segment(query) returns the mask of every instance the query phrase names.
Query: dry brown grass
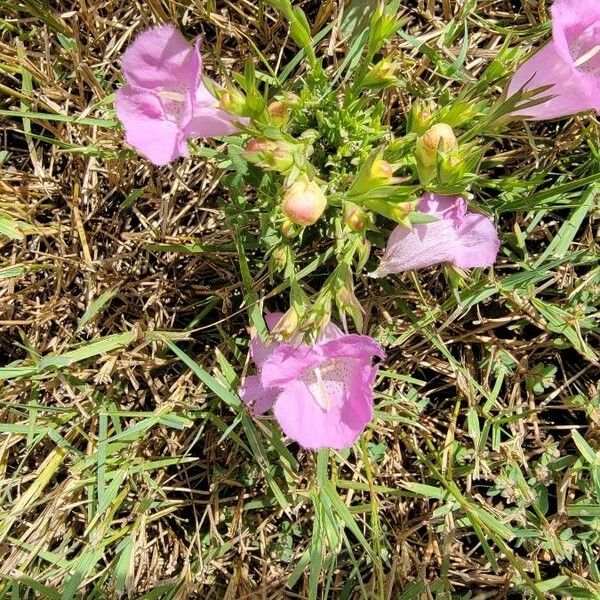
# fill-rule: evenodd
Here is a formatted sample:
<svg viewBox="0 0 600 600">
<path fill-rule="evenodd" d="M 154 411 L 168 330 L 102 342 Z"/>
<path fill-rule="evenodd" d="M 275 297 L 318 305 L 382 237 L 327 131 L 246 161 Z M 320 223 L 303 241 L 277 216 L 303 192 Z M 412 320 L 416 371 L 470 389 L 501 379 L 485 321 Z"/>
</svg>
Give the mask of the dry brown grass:
<svg viewBox="0 0 600 600">
<path fill-rule="evenodd" d="M 119 127 L 47 120 L 32 114 L 28 118 L 4 117 L 1 149 L 8 152 L 0 171 L 0 212 L 22 223 L 20 239 L 0 238 L 0 365 L 38 363 L 40 356 L 63 355 L 84 342 L 133 331 L 133 339 L 91 359 L 0 383 L 0 597 L 86 597 L 225 598 L 309 598 L 309 568 L 288 586 L 290 576 L 310 547 L 316 510 L 309 500 L 316 470 L 316 456 L 290 448 L 299 463 L 278 453 L 270 424 L 256 424 L 264 456 L 250 452 L 238 413 L 205 388 L 153 332 L 169 332 L 203 368 L 227 386 L 229 363 L 239 375 L 244 367 L 245 308 L 236 252 L 220 208 L 225 201 L 214 161 L 200 158 L 156 170 L 125 147 Z M 570 312 L 583 285 L 592 299 L 598 292 L 598 267 L 582 257 L 562 262 L 527 295 L 518 286 L 510 290 L 506 277 L 524 268 L 515 253 L 504 255 L 495 276 L 505 287 L 467 311 L 455 307 L 440 270 L 374 286 L 364 278 L 357 293 L 366 306 L 369 326 L 389 348 L 375 426 L 364 444 L 336 460 L 338 492 L 380 555 L 373 568 L 352 533 L 331 545 L 318 583 L 324 597 L 339 598 L 346 582 L 364 581 L 347 590 L 346 598 L 384 598 L 449 597 L 470 591 L 479 598 L 506 598 L 517 575 L 513 560 L 537 581 L 565 574 L 569 584 L 600 594 L 593 566 L 599 546 L 570 558 L 546 543 L 569 526 L 578 531 L 565 506 L 589 493 L 581 491 L 581 473 L 570 468 L 577 455 L 568 432 L 577 427 L 596 451 L 600 446 L 597 363 L 568 347 L 556 346 L 558 335 L 531 300 L 540 297 Z M 120 85 L 119 56 L 138 30 L 158 22 L 177 22 L 187 36 L 201 35 L 208 75 L 241 71 L 254 43 L 271 64 L 285 64 L 294 53 L 283 19 L 273 10 L 253 1 L 52 2 L 19 0 L 4 4 L 0 34 L 0 108 L 113 120 L 111 93 Z M 517 170 L 524 177 L 535 169 L 586 176 L 587 143 L 598 143 L 598 123 L 589 117 L 498 139 L 495 169 L 499 174 Z M 513 561 L 497 549 L 498 569 L 494 570 L 463 513 L 441 512 L 447 501 L 406 489 L 416 483 L 442 488 L 427 465 L 436 457 L 443 479 L 455 482 L 466 503 L 538 533 L 531 543 L 509 543 Z M 548 15 L 544 2 L 480 1 L 468 20 L 471 44 L 466 65 L 474 78 L 494 56 L 508 27 L 517 32 L 538 26 Z M 457 56 L 460 41 L 447 48 L 439 46 L 445 26 L 461 6 L 453 0 L 405 2 L 406 30 L 452 58 Z M 439 79 L 426 59 L 400 40 L 389 48 L 400 52 L 409 85 L 388 95 L 390 123 L 402 121 L 415 93 L 427 97 Z M 566 214 L 552 205 L 527 235 L 529 253 L 539 255 L 556 234 Z M 549 487 L 550 511 L 539 521 L 506 472 L 519 468 L 531 489 L 540 482 Z M 341 3 L 301 2 L 315 27 L 343 20 Z M 480 445 L 467 418 L 491 397 L 492 411 L 480 423 L 500 438 Z M 527 380 L 536 364 L 557 366 L 555 378 L 542 394 L 535 394 Z M 507 237 L 530 226 L 533 211 L 507 211 L 501 223 Z M 593 247 L 597 234 L 591 212 L 570 249 L 574 252 Z M 342 33 L 335 28 L 334 43 L 327 37 L 320 48 L 335 65 L 347 51 Z M 542 455 L 566 458 L 569 469 L 543 474 Z M 83 314 L 104 293 L 106 302 L 86 324 L 80 325 Z M 290 505 L 279 507 L 270 482 L 275 481 Z M 598 345 L 597 331 L 582 331 L 588 346 Z M 263 294 L 271 292 L 261 275 L 255 287 Z M 490 487 L 503 483 L 503 495 L 490 497 Z M 263 265 L 258 251 L 250 257 L 257 270 Z M 119 544 L 130 539 L 131 560 Z"/>
</svg>

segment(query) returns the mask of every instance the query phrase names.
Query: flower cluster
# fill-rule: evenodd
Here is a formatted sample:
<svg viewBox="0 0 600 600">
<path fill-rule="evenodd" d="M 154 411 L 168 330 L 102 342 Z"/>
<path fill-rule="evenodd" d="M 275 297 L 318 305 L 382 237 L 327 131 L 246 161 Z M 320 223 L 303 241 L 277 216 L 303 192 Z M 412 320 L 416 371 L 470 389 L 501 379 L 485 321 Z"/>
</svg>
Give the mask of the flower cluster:
<svg viewBox="0 0 600 600">
<path fill-rule="evenodd" d="M 249 62 L 244 76 L 235 76 L 222 87 L 204 77 L 199 41 L 191 44 L 170 24 L 141 32 L 122 56 L 125 85 L 116 92 L 116 111 L 124 129 L 126 142 L 158 167 L 190 155 L 189 140 L 226 136 L 236 160 L 223 164 L 244 163 L 238 178 L 255 191 L 249 196 L 260 212 L 261 241 L 270 258 L 270 273 L 282 272 L 290 287 L 290 310 L 266 315 L 270 332 L 264 339 L 255 334 L 250 341 L 250 354 L 257 373 L 244 377 L 238 393 L 255 416 L 272 410 L 284 433 L 306 449 L 345 448 L 352 445 L 373 417 L 373 389 L 377 373 L 376 359 L 384 359 L 384 352 L 372 336 L 348 332 L 347 314 L 361 332 L 364 310 L 354 293 L 354 277 L 367 266 L 371 247 L 381 239 L 377 234 L 395 224 L 378 265 L 372 264 L 371 277 L 382 277 L 441 264 L 460 270 L 489 267 L 495 264 L 501 243 L 492 218 L 473 208 L 472 185 L 487 148 L 479 144 L 477 124 L 488 114 L 495 114 L 498 121 L 488 123 L 494 133 L 510 119 L 551 119 L 589 110 L 600 112 L 600 2 L 596 0 L 554 0 L 552 40 L 519 67 L 496 106 L 456 99 L 442 103 L 415 101 L 402 136 L 382 122 L 381 91 L 398 84 L 398 65 L 391 56 L 375 59 L 400 25 L 396 17 L 381 6 L 374 12 L 365 45 L 365 56 L 346 83 L 333 85 L 316 54 L 305 15 L 288 0 L 267 0 L 291 19 L 291 37 L 304 51 L 308 67 L 301 89 L 281 89 L 268 101 Z M 319 290 L 309 298 L 296 273 L 297 252 L 307 240 L 330 239 L 335 263 Z M 343 330 L 330 321 L 334 305 L 339 310 Z"/>
</svg>

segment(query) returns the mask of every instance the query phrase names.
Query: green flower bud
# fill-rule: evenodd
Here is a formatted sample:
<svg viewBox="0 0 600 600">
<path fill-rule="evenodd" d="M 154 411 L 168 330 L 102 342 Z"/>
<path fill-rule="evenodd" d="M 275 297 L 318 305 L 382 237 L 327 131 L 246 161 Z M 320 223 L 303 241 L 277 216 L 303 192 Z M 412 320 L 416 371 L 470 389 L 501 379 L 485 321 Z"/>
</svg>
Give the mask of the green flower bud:
<svg viewBox="0 0 600 600">
<path fill-rule="evenodd" d="M 418 135 L 422 135 L 431 127 L 434 117 L 434 113 L 435 107 L 430 102 L 416 102 L 411 108 L 409 115 L 409 131 Z"/>
<path fill-rule="evenodd" d="M 286 172 L 293 166 L 294 162 L 293 152 L 295 148 L 293 144 L 281 140 L 277 141 L 258 138 L 253 138 L 246 143 L 243 155 L 248 162 L 255 164 L 265 169 L 282 173 Z"/>
<path fill-rule="evenodd" d="M 231 114 L 238 115 L 244 115 L 246 108 L 246 100 L 243 94 L 234 88 L 230 86 L 226 91 L 220 94 L 219 103 L 221 109 Z"/>
<path fill-rule="evenodd" d="M 281 226 L 281 232 L 284 238 L 290 239 L 294 237 L 298 234 L 298 230 L 296 225 L 292 221 L 287 218 L 285 218 Z"/>
<path fill-rule="evenodd" d="M 442 157 L 438 173 L 440 182 L 444 184 L 455 182 L 463 178 L 467 172 L 467 164 L 460 152 L 455 151 Z"/>
<path fill-rule="evenodd" d="M 438 153 L 448 153 L 455 149 L 457 145 L 457 139 L 451 127 L 444 123 L 439 123 L 434 125 L 430 128 L 421 136 L 417 140 L 415 153 L 417 161 L 417 167 L 420 179 L 423 184 L 429 183 L 436 176 L 436 168 Z"/>
<path fill-rule="evenodd" d="M 270 267 L 273 272 L 283 271 L 286 267 L 288 258 L 288 254 L 287 250 L 285 246 L 277 246 L 273 251 L 270 262 Z"/>
<path fill-rule="evenodd" d="M 396 85 L 399 81 L 395 76 L 395 72 L 399 69 L 399 64 L 392 61 L 387 57 L 376 64 L 372 66 L 370 70 L 362 81 L 362 87 L 370 88 L 375 90 L 379 90 Z"/>
</svg>

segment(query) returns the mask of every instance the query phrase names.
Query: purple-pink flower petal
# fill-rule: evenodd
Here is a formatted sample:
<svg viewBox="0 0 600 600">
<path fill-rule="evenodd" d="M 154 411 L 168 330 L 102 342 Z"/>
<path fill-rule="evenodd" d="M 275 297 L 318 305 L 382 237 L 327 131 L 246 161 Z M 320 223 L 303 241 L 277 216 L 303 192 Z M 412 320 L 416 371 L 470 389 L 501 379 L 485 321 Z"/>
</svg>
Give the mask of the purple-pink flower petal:
<svg viewBox="0 0 600 600">
<path fill-rule="evenodd" d="M 551 10 L 552 14 L 552 41 L 544 47 L 519 67 L 508 87 L 508 94 L 511 95 L 522 89 L 528 91 L 547 86 L 551 86 L 538 94 L 538 98 L 547 97 L 548 99 L 534 106 L 516 110 L 515 114 L 534 120 L 551 119 L 590 110 L 600 113 L 600 3 L 596 0 L 555 0 Z"/>
<path fill-rule="evenodd" d="M 454 257 L 452 261 L 455 266 L 465 269 L 490 266 L 494 264 L 500 247 L 500 242 L 495 227 L 490 219 L 480 214 L 468 213 L 457 231 L 457 242 L 454 248 Z"/>
<path fill-rule="evenodd" d="M 179 31 L 171 25 L 165 25 L 148 29 L 140 33 L 124 53 L 122 59 L 122 65 L 125 78 L 130 85 L 148 90 L 185 91 L 191 89 L 197 84 L 202 62 L 195 57 L 198 53 L 196 48 L 190 45 Z"/>
<path fill-rule="evenodd" d="M 281 343 L 270 354 L 268 358 L 263 364 L 261 370 L 261 380 L 266 387 L 271 387 L 284 385 L 298 378 L 307 369 L 317 364 L 324 359 L 320 345 L 310 346 L 303 343 L 298 345 L 294 345 L 289 343 Z"/>
<path fill-rule="evenodd" d="M 463 198 L 459 196 L 455 196 L 439 195 L 431 193 L 427 193 L 420 199 L 418 207 L 420 212 L 440 218 L 450 220 L 457 227 L 462 221 L 467 213 L 467 206 Z"/>
<path fill-rule="evenodd" d="M 399 225 L 393 230 L 379 266 L 371 275 L 375 277 L 380 277 L 409 270 L 425 268 L 440 263 L 453 261 L 457 236 L 456 229 L 450 220 L 442 219 L 435 222 L 415 225 L 411 228 Z"/>
<path fill-rule="evenodd" d="M 372 418 L 373 390 L 377 369 L 372 363 L 373 357 L 385 357 L 378 343 L 368 336 L 344 333 L 333 324 L 329 324 L 313 344 L 268 342 L 258 352 L 259 358 L 264 359 L 262 363 L 256 363 L 258 375 L 246 377 L 240 390 L 240 396 L 255 414 L 260 414 L 273 405 L 274 414 L 286 434 L 305 448 L 315 449 L 328 447 L 338 449 L 347 447 L 353 443 Z"/>
<path fill-rule="evenodd" d="M 126 85 L 117 91 L 116 112 L 124 127 L 127 142 L 156 165 L 164 165 L 179 157 L 188 157 L 187 140 L 194 137 L 211 137 L 229 134 L 237 130 L 234 121 L 246 121 L 233 117 L 219 108 L 217 99 L 212 96 L 202 81 L 202 63 L 198 44 L 189 45 L 179 31 L 172 26 L 168 25 L 150 29 L 139 34 L 124 54 L 122 61 Z"/>
<path fill-rule="evenodd" d="M 428 194 L 419 201 L 419 211 L 437 217 L 437 221 L 415 225 L 411 228 L 400 225 L 393 230 L 378 268 L 372 273 L 372 277 L 379 277 L 408 270 L 424 268 L 432 265 L 446 262 L 461 268 L 467 268 L 491 266 L 495 261 L 499 249 L 500 243 L 495 227 L 490 219 L 483 215 L 468 212 L 465 201 L 460 197 Z"/>
<path fill-rule="evenodd" d="M 139 150 L 155 165 L 164 165 L 181 156 L 188 156 L 187 144 L 181 134 L 180 130 L 174 122 L 162 118 L 163 110 L 159 100 L 153 93 L 137 90 L 128 86 L 124 87 L 116 91 L 116 108 L 119 119 L 125 124 L 125 136 L 127 143 Z"/>
<path fill-rule="evenodd" d="M 274 406 L 274 413 L 284 433 L 305 448 L 317 450 L 323 448 L 344 449 L 353 444 L 372 418 L 373 397 L 362 381 L 358 380 L 358 375 L 351 376 L 352 391 L 343 380 L 335 379 L 333 375 L 324 375 L 322 384 L 331 404 L 326 411 L 315 401 L 315 395 L 322 395 L 324 391 L 316 388 L 316 383 L 309 386 L 303 381 L 294 381 L 279 394 Z"/>
<path fill-rule="evenodd" d="M 259 415 L 264 413 L 272 407 L 278 396 L 278 391 L 275 389 L 265 389 L 262 384 L 259 376 L 255 375 L 251 376 L 247 376 L 239 390 L 239 394 L 246 405 L 250 407 L 255 415 Z"/>
</svg>

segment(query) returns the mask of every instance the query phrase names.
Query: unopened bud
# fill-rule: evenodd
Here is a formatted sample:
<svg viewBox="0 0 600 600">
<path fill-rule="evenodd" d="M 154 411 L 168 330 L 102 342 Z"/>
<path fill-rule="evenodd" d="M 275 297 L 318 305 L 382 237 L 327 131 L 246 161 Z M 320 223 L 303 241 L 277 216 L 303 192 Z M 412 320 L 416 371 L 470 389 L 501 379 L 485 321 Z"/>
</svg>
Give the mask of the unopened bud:
<svg viewBox="0 0 600 600">
<path fill-rule="evenodd" d="M 284 246 L 277 246 L 274 250 L 271 256 L 271 267 L 273 271 L 281 271 L 285 269 L 287 262 L 288 253 Z"/>
<path fill-rule="evenodd" d="M 282 101 L 286 106 L 293 107 L 297 106 L 300 104 L 301 100 L 300 96 L 292 92 L 286 92 L 283 97 Z"/>
<path fill-rule="evenodd" d="M 230 88 L 219 96 L 219 104 L 221 109 L 231 114 L 239 115 L 243 115 L 245 110 L 245 97 L 238 91 L 233 88 Z"/>
<path fill-rule="evenodd" d="M 275 171 L 282 173 L 287 171 L 293 166 L 294 162 L 293 153 L 294 145 L 281 140 L 275 141 L 258 138 L 253 138 L 246 143 L 243 155 L 246 160 L 251 163 L 260 166 L 265 169 Z"/>
<path fill-rule="evenodd" d="M 457 139 L 451 127 L 444 123 L 438 123 L 426 131 L 422 136 L 417 139 L 415 153 L 417 161 L 417 170 L 422 184 L 427 184 L 435 178 L 438 153 L 444 154 L 453 151 L 457 146 Z"/>
<path fill-rule="evenodd" d="M 290 239 L 296 236 L 298 232 L 297 227 L 292 221 L 287 218 L 283 222 L 281 226 L 281 232 L 284 238 Z"/>
<path fill-rule="evenodd" d="M 272 122 L 276 124 L 281 125 L 285 123 L 288 119 L 289 115 L 289 108 L 282 102 L 277 100 L 270 103 L 267 108 L 270 117 Z"/>
<path fill-rule="evenodd" d="M 278 335 L 286 339 L 291 337 L 296 332 L 300 318 L 294 308 L 290 308 L 276 324 L 272 331 L 273 334 Z"/>
<path fill-rule="evenodd" d="M 457 144 L 457 139 L 451 127 L 444 123 L 438 123 L 429 128 L 422 136 L 418 138 L 416 145 L 416 152 L 418 160 L 425 166 L 432 166 L 436 164 L 438 151 L 443 152 L 448 152 L 454 149 Z"/>
<path fill-rule="evenodd" d="M 388 162 L 380 158 L 369 157 L 370 164 L 363 165 L 356 176 L 348 192 L 349 196 L 354 197 L 362 195 L 367 193 L 373 189 L 392 183 L 392 179 L 394 170 L 394 166 Z"/>
<path fill-rule="evenodd" d="M 370 170 L 372 177 L 382 180 L 389 180 L 393 175 L 394 170 L 392 165 L 384 160 L 378 159 L 373 162 Z"/>
<path fill-rule="evenodd" d="M 344 286 L 337 290 L 336 297 L 336 304 L 340 310 L 350 315 L 355 323 L 356 326 L 359 331 L 363 328 L 363 318 L 364 310 L 357 298 L 352 290 L 345 286 Z"/>
<path fill-rule="evenodd" d="M 411 108 L 409 118 L 409 131 L 415 133 L 418 135 L 424 134 L 431 126 L 434 115 L 434 106 L 430 103 L 426 103 L 421 101 L 414 104 Z"/>
<path fill-rule="evenodd" d="M 383 89 L 397 84 L 399 80 L 395 77 L 395 73 L 400 66 L 396 63 L 393 62 L 388 58 L 382 60 L 373 66 L 364 78 L 361 86 L 373 89 Z"/>
<path fill-rule="evenodd" d="M 319 186 L 314 181 L 298 180 L 286 190 L 284 197 L 282 209 L 285 215 L 294 223 L 303 226 L 308 226 L 314 224 L 322 215 L 327 205 L 327 200 L 325 195 Z"/>
<path fill-rule="evenodd" d="M 344 223 L 352 230 L 356 232 L 361 232 L 366 230 L 371 221 L 369 214 L 361 208 L 355 204 L 347 202 L 344 211 Z"/>
<path fill-rule="evenodd" d="M 406 219 L 407 215 L 413 210 L 414 204 L 413 202 L 396 202 L 374 198 L 364 201 L 364 205 L 371 210 L 380 214 L 385 217 L 398 223 L 403 223 Z"/>
<path fill-rule="evenodd" d="M 447 155 L 442 158 L 439 170 L 439 179 L 441 183 L 445 184 L 459 180 L 464 177 L 467 171 L 467 166 L 463 157 L 458 152 L 454 152 L 448 155 Z"/>
<path fill-rule="evenodd" d="M 252 138 L 245 144 L 245 151 L 250 152 L 268 152 L 272 151 L 277 148 L 277 143 L 273 141 L 264 139 L 256 138 Z"/>
</svg>

